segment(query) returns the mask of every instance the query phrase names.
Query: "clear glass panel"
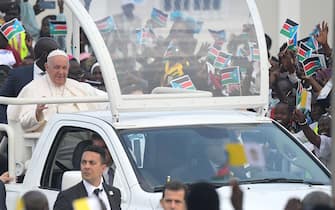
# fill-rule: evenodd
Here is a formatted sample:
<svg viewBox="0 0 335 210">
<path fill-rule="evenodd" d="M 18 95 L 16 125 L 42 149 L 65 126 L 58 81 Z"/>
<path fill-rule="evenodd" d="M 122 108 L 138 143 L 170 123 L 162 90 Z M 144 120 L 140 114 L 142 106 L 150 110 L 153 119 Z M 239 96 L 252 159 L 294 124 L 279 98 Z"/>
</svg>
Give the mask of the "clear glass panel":
<svg viewBox="0 0 335 210">
<path fill-rule="evenodd" d="M 120 135 L 123 144 L 129 156 L 133 161 L 133 166 L 139 180 L 145 180 L 140 183 L 145 190 L 151 191 L 159 189 L 165 183 L 168 178 L 175 179 L 188 183 L 200 180 L 205 180 L 220 186 L 228 184 L 228 181 L 233 177 L 239 178 L 240 183 L 265 182 L 267 179 L 291 182 L 312 182 L 324 184 L 330 184 L 330 178 L 311 157 L 306 151 L 285 133 L 275 125 L 267 123 L 268 124 L 218 125 L 208 125 L 145 129 L 133 131 L 127 130 L 121 131 Z M 242 158 L 244 153 L 245 159 Z M 241 150 L 237 148 L 244 148 Z"/>
<path fill-rule="evenodd" d="M 151 1 L 140 0 L 121 3 L 126 1 L 113 1 L 113 4 L 92 0 L 89 11 L 96 23 L 107 45 L 117 73 L 122 94 L 149 94 L 157 87 L 169 87 L 177 89 L 199 90 L 210 91 L 216 97 L 229 96 L 247 96 L 260 94 L 260 60 L 259 43 L 256 36 L 254 24 L 246 0 L 167 0 Z"/>
</svg>

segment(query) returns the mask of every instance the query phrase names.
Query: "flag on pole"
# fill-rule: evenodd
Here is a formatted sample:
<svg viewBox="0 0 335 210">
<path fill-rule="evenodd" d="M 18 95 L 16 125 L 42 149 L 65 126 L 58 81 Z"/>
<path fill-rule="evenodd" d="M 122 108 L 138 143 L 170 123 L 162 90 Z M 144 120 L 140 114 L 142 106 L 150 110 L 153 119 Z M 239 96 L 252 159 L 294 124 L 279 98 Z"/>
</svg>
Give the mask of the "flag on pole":
<svg viewBox="0 0 335 210">
<path fill-rule="evenodd" d="M 108 16 L 104 18 L 99 20 L 95 21 L 95 23 L 97 26 L 97 27 L 101 33 L 108 33 L 114 31 L 116 28 L 116 26 L 112 16 Z"/>
<path fill-rule="evenodd" d="M 25 31 L 21 23 L 18 19 L 15 18 L 10 21 L 3 24 L 0 29 L 2 34 L 6 37 L 7 40 L 10 40 L 18 34 L 23 32 Z"/>
<path fill-rule="evenodd" d="M 312 75 L 317 71 L 315 70 L 321 69 L 321 65 L 318 57 L 311 57 L 309 58 L 308 58 L 303 61 L 303 65 L 304 71 L 306 76 L 308 77 Z"/>
<path fill-rule="evenodd" d="M 240 77 L 239 66 L 234 66 L 232 67 L 228 67 L 220 70 L 219 72 L 221 80 L 221 85 L 236 84 L 240 84 Z"/>
<path fill-rule="evenodd" d="M 298 28 L 298 26 L 299 24 L 295 22 L 294 21 L 287 18 L 280 31 L 280 35 L 281 34 L 288 38 L 292 38 L 296 32 Z"/>
<path fill-rule="evenodd" d="M 67 33 L 67 28 L 66 21 L 59 21 L 53 20 L 49 20 L 49 25 L 50 35 L 56 36 L 60 36 L 68 34 Z"/>
<path fill-rule="evenodd" d="M 177 88 L 184 89 L 194 90 L 196 89 L 194 85 L 189 76 L 190 75 L 184 75 L 184 76 L 176 78 L 176 79 L 170 81 L 170 83 L 173 88 Z"/>
<path fill-rule="evenodd" d="M 297 54 L 298 56 L 298 60 L 301 62 L 305 60 L 307 58 L 311 57 L 312 49 L 302 42 L 300 42 L 300 44 L 298 48 Z"/>
<path fill-rule="evenodd" d="M 165 27 L 167 23 L 168 15 L 169 14 L 166 14 L 162 11 L 158 9 L 154 8 L 153 8 L 151 13 L 151 17 L 152 21 L 156 23 L 157 25 L 161 27 Z"/>
</svg>

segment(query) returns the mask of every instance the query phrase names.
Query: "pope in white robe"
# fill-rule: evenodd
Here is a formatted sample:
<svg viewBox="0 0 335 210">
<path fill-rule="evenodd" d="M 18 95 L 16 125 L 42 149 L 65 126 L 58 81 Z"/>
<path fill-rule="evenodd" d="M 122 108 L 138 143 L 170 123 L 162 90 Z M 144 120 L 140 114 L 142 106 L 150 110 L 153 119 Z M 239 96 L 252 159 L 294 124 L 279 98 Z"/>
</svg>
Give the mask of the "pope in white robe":
<svg viewBox="0 0 335 210">
<path fill-rule="evenodd" d="M 47 63 L 45 64 L 46 70 L 46 74 L 40 78 L 34 80 L 27 84 L 21 91 L 18 96 L 20 98 L 65 97 L 103 96 L 107 93 L 93 87 L 86 83 L 76 81 L 67 77 L 69 69 L 69 62 L 67 54 L 63 51 L 59 50 L 53 50 L 48 56 Z M 44 105 L 46 104 L 16 105 L 9 105 L 7 112 L 8 119 L 12 121 L 19 121 L 23 129 L 28 132 L 31 131 L 40 131 L 48 120 L 56 113 L 66 113 L 82 111 L 102 110 L 107 108 L 106 103 L 68 103 L 66 104 L 52 104 Z"/>
</svg>

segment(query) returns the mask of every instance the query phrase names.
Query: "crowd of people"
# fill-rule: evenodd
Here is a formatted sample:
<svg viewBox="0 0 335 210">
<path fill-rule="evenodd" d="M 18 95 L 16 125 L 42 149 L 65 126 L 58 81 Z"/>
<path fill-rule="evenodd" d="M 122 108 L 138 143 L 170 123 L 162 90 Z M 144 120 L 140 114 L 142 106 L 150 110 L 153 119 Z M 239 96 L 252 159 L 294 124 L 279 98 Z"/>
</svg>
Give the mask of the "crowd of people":
<svg viewBox="0 0 335 210">
<path fill-rule="evenodd" d="M 331 146 L 331 101 L 332 83 L 331 79 L 332 73 L 332 51 L 328 43 L 328 24 L 324 21 L 316 26 L 318 32 L 312 35 L 316 42 L 318 47 L 312 53 L 322 56 L 325 62 L 324 66 L 319 66 L 312 75 L 307 75 L 305 71 L 305 67 L 302 62 L 299 62 L 300 48 L 296 49 L 290 49 L 286 43 L 281 47 L 278 54 L 278 58 L 269 55 L 269 59 L 271 66 L 269 70 L 270 87 L 269 116 L 278 122 L 291 132 L 328 167 L 330 166 Z M 269 47 L 271 46 L 271 39 L 267 35 L 266 39 Z M 298 43 L 304 42 L 299 40 Z"/>
<path fill-rule="evenodd" d="M 0 49 L 11 51 L 15 61 L 7 64 L 1 63 L 0 68 L 2 74 L 0 86 L 0 95 L 10 97 L 31 97 L 96 96 L 105 95 L 105 88 L 99 64 L 94 56 L 84 50 L 88 44 L 85 34 L 81 31 L 81 56 L 78 60 L 65 52 L 66 47 L 63 36 L 52 37 L 49 32 L 49 19 L 64 20 L 63 9 L 63 0 L 58 0 L 59 14 L 45 17 L 42 21 L 42 27 L 39 31 L 32 16 L 21 16 L 17 13 L 7 12 L 3 20 L 3 24 L 16 18 L 20 19 L 27 30 L 10 40 L 4 34 L 0 32 Z M 331 131 L 330 99 L 332 88 L 331 80 L 332 72 L 332 51 L 328 42 L 328 26 L 325 21 L 317 26 L 317 32 L 311 36 L 316 40 L 317 46 L 312 53 L 324 57 L 325 64 L 319 68 L 311 75 L 306 75 L 305 70 L 304 60 L 299 61 L 299 45 L 305 41 L 300 39 L 296 46 L 292 48 L 286 43 L 279 50 L 278 57 L 269 55 L 269 62 L 271 66 L 269 70 L 270 85 L 269 110 L 268 115 L 294 134 L 300 140 L 329 168 L 331 149 Z M 167 47 L 154 51 L 150 48 L 146 48 L 142 55 L 154 59 L 142 61 L 138 58 L 143 68 L 155 68 L 162 63 L 157 62 L 155 54 L 162 55 L 172 53 L 173 56 L 167 56 L 169 61 L 165 63 L 165 74 L 161 72 L 156 79 L 146 81 L 145 76 L 156 77 L 156 75 L 147 75 L 152 71 L 144 71 L 141 76 L 135 70 L 136 64 L 132 62 L 125 63 L 120 59 L 116 59 L 115 67 L 120 70 L 128 68 L 134 70 L 118 77 L 126 77 L 125 82 L 120 84 L 124 94 L 141 94 L 149 92 L 156 86 L 167 86 L 173 81 L 168 66 L 180 63 L 191 76 L 195 85 L 202 90 L 211 90 L 215 96 L 227 94 L 221 89 L 216 88 L 214 78 L 209 86 L 207 75 L 203 78 L 202 71 L 195 73 L 191 71 L 193 63 L 202 63 L 198 59 L 208 55 L 209 44 L 204 43 L 197 52 L 195 48 L 197 41 L 189 32 L 193 29 L 184 21 L 175 21 L 167 37 L 159 41 L 161 45 Z M 82 173 L 83 181 L 68 190 L 60 192 L 53 209 L 72 209 L 72 202 L 79 198 L 96 196 L 101 209 L 121 209 L 121 195 L 120 190 L 107 184 L 114 176 L 106 176 L 114 166 L 111 157 L 102 149 L 101 142 L 97 141 L 91 145 L 86 147 L 81 157 L 79 167 Z M 197 210 L 201 209 L 218 210 L 220 203 L 215 187 L 208 183 L 197 183 L 187 186 L 177 181 L 171 181 L 166 184 L 160 201 L 161 207 L 165 210 L 179 209 Z M 106 109 L 105 104 L 75 104 L 48 105 L 42 104 L 21 107 L 0 105 L 0 119 L 3 124 L 12 120 L 19 121 L 25 131 L 40 131 L 51 116 L 56 113 L 97 109 Z M 121 45 L 131 40 L 131 45 L 121 46 L 115 45 L 115 40 L 110 43 L 109 37 L 104 36 L 106 43 L 111 45 L 111 55 L 119 58 L 123 56 L 132 57 L 130 49 L 136 40 L 129 36 L 129 30 L 133 29 L 140 24 L 140 19 L 133 14 L 134 5 L 127 3 L 122 6 L 123 14 L 115 17 L 116 23 L 123 22 L 119 20 L 127 19 L 127 24 L 118 25 L 119 31 L 118 35 L 113 34 L 112 40 L 118 37 L 117 43 Z M 295 198 L 290 199 L 284 209 L 290 210 L 321 209 L 331 209 L 332 204 L 329 195 L 318 192 L 313 192 L 302 200 Z M 26 210 L 40 209 L 48 210 L 47 200 L 42 193 L 36 191 L 26 192 L 22 199 Z M 231 203 L 235 210 L 243 210 L 243 193 L 239 186 L 237 181 L 232 181 L 232 190 Z M 3 184 L 11 180 L 7 172 L 0 175 L 0 209 L 5 209 L 5 189 Z M 36 4 L 33 8 L 26 0 L 20 5 L 21 9 L 36 14 L 44 11 Z M 238 91 L 240 95 L 252 95 L 258 92 L 252 92 L 252 83 L 248 83 Z M 268 51 L 272 45 L 270 37 L 266 36 Z M 248 81 L 252 81 L 255 76 L 250 74 L 245 76 Z M 246 62 L 241 58 L 235 58 L 232 62 Z M 228 48 L 233 51 L 237 51 L 231 42 Z M 187 59 L 177 60 L 185 55 L 193 55 Z M 0 154 L 0 160 L 6 159 L 3 154 Z M 172 74 L 179 74 L 177 68 Z M 22 43 L 21 47 L 17 47 L 16 43 Z M 0 173 L 6 171 L 0 167 Z M 202 62 L 204 69 L 207 62 Z"/>
</svg>

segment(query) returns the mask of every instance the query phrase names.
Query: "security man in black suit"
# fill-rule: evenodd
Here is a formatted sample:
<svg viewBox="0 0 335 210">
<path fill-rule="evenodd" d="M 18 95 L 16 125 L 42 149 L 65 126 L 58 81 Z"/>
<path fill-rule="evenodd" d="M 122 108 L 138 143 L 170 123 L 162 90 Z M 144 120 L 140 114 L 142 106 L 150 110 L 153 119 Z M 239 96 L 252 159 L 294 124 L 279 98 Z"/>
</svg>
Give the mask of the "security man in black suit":
<svg viewBox="0 0 335 210">
<path fill-rule="evenodd" d="M 104 183 L 102 175 L 106 167 L 105 150 L 97 146 L 92 145 L 85 147 L 81 160 L 81 172 L 83 181 L 68 189 L 59 193 L 57 197 L 56 201 L 54 205 L 54 210 L 73 210 L 72 204 L 74 200 L 85 197 L 97 196 L 104 209 L 109 210 L 121 210 L 120 203 L 121 205 L 121 194 L 119 189 L 108 185 Z"/>
</svg>

